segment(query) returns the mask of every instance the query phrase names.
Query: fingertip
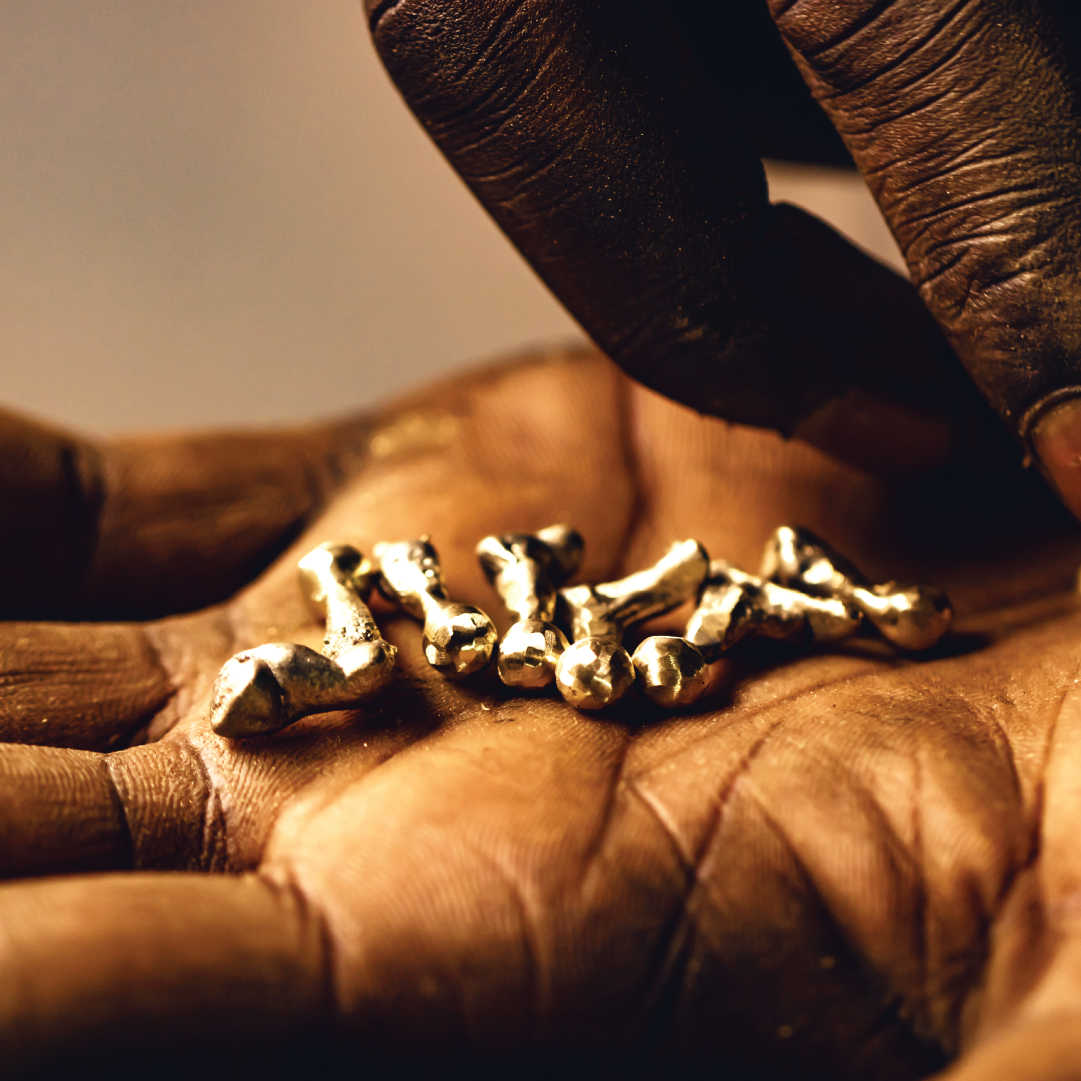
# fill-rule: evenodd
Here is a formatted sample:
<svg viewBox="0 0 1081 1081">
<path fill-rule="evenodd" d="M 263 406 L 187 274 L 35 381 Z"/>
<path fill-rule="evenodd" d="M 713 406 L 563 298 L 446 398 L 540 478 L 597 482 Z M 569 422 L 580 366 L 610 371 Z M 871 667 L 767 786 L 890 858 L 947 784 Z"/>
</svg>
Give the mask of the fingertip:
<svg viewBox="0 0 1081 1081">
<path fill-rule="evenodd" d="M 1057 404 L 1043 415 L 1031 430 L 1030 441 L 1034 455 L 1043 472 L 1069 510 L 1081 520 L 1081 387 L 1076 394 Z"/>
<path fill-rule="evenodd" d="M 371 26 L 374 27 L 377 23 L 380 17 L 389 9 L 396 5 L 397 0 L 361 0 L 361 6 Z"/>
</svg>

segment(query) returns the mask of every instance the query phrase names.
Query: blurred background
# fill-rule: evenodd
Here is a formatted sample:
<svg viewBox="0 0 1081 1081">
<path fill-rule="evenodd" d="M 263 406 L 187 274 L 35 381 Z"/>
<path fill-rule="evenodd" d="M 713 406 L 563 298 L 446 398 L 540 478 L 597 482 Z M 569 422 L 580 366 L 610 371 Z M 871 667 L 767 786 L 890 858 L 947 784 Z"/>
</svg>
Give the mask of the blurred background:
<svg viewBox="0 0 1081 1081">
<path fill-rule="evenodd" d="M 581 339 L 581 332 L 484 214 L 408 113 L 375 57 L 357 0 L 182 0 L 0 0 L 0 401 L 13 408 L 93 433 L 295 422 L 374 405 L 426 379 L 537 343 Z M 899 255 L 861 179 L 845 170 L 768 163 L 772 196 L 808 207 L 881 258 L 900 266 Z"/>
</svg>

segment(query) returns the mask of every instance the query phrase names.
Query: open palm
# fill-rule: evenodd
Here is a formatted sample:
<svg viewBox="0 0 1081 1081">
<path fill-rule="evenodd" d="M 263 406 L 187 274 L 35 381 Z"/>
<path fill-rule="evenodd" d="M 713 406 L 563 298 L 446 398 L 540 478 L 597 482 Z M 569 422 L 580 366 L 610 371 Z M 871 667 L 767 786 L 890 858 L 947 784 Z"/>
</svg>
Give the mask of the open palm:
<svg viewBox="0 0 1081 1081">
<path fill-rule="evenodd" d="M 311 524 L 265 573 L 222 605 L 147 623 L 3 623 L 0 636 L 0 874 L 17 880 L 0 887 L 0 1070 L 39 1067 L 57 1053 L 229 1035 L 256 1045 L 331 1031 L 365 1051 L 638 1047 L 801 1077 L 924 1077 L 960 1053 L 959 1077 L 1074 1078 L 1081 1053 L 1081 653 L 1081 612 L 1070 589 L 1081 541 L 1024 486 L 968 496 L 887 485 L 796 442 L 702 417 L 631 384 L 598 355 L 545 355 L 440 388 L 369 422 L 249 445 L 205 443 L 196 474 L 233 495 L 214 514 L 236 544 L 200 547 L 199 517 L 156 540 L 152 527 L 191 461 L 166 440 L 140 449 L 148 477 L 122 531 L 104 532 L 81 583 L 67 583 L 72 613 L 93 614 L 112 603 L 187 608 L 290 528 L 246 501 L 244 478 L 317 461 L 292 510 Z M 273 737 L 231 744 L 210 733 L 205 715 L 216 670 L 232 652 L 267 641 L 321 641 L 294 580 L 297 556 L 325 539 L 359 546 L 431 533 L 455 595 L 508 624 L 471 553 L 482 534 L 533 528 L 572 521 L 588 540 L 582 579 L 609 578 L 654 560 L 673 539 L 697 536 L 711 553 L 754 568 L 766 534 L 783 521 L 808 525 L 876 573 L 934 580 L 951 590 L 961 619 L 954 645 L 918 662 L 867 641 L 833 653 L 754 652 L 718 665 L 711 693 L 689 714 L 663 717 L 638 700 L 606 716 L 579 714 L 555 696 L 518 697 L 489 676 L 447 684 L 422 661 L 419 625 L 377 610 L 385 636 L 400 648 L 402 674 L 368 710 L 312 717 Z M 48 583 L 64 572 L 44 546 L 25 555 L 20 581 L 40 580 L 43 614 L 63 614 L 65 595 Z M 105 519 L 119 495 L 104 490 Z"/>
</svg>

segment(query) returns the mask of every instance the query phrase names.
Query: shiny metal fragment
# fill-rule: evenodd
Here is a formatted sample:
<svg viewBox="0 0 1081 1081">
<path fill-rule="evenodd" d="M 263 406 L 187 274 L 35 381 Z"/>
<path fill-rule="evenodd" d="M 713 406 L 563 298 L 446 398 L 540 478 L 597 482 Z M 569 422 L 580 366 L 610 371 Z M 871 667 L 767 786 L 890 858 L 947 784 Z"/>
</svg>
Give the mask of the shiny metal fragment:
<svg viewBox="0 0 1081 1081">
<path fill-rule="evenodd" d="M 565 700 L 580 709 L 597 710 L 617 702 L 634 682 L 636 670 L 629 654 L 619 642 L 629 626 L 669 611 L 694 596 L 709 567 L 708 557 L 698 541 L 689 540 L 677 543 L 652 567 L 612 583 L 576 586 L 559 590 L 561 616 L 570 629 L 573 642 L 560 657 L 556 670 L 556 683 Z M 667 668 L 644 666 L 644 675 L 649 679 Z M 687 652 L 687 664 L 693 663 L 693 655 Z M 643 687 L 649 695 L 651 685 Z"/>
<path fill-rule="evenodd" d="M 517 533 L 487 536 L 477 544 L 476 553 L 482 568 L 506 607 L 518 618 L 500 641 L 497 665 L 498 673 L 504 684 L 531 689 L 542 688 L 554 681 L 557 662 L 568 645 L 565 635 L 553 622 L 556 606 L 556 587 L 572 576 L 579 566 L 584 548 L 583 539 L 577 531 L 567 525 L 555 525 L 531 534 Z"/>
<path fill-rule="evenodd" d="M 581 710 L 598 710 L 618 702 L 634 683 L 636 674 L 630 655 L 616 639 L 602 636 L 590 636 L 570 645 L 559 658 L 556 671 L 556 684 L 565 701 Z"/>
<path fill-rule="evenodd" d="M 274 733 L 306 715 L 359 706 L 377 694 L 392 679 L 397 657 L 396 647 L 384 641 L 364 601 L 371 586 L 371 564 L 349 545 L 325 544 L 308 553 L 298 564 L 301 587 L 314 612 L 327 620 L 323 654 L 297 643 L 266 644 L 237 654 L 223 665 L 215 682 L 211 710 L 211 727 L 220 737 L 239 738 Z"/>
<path fill-rule="evenodd" d="M 853 602 L 887 640 L 905 651 L 919 651 L 932 647 L 951 629 L 954 615 L 950 601 L 943 590 L 931 585 L 900 585 L 895 582 L 873 584 L 855 567 L 808 530 L 799 527 L 783 526 L 774 531 L 765 548 L 761 572 L 763 577 L 817 596 L 837 596 Z"/>
<path fill-rule="evenodd" d="M 423 622 L 423 650 L 428 663 L 448 679 L 463 678 L 484 668 L 490 660 L 498 638 L 496 630 L 488 616 L 477 607 L 452 602 L 448 597 L 436 551 L 426 535 L 416 540 L 377 544 L 373 552 L 381 572 L 377 584 L 380 592 L 410 615 Z"/>
<path fill-rule="evenodd" d="M 632 662 L 642 681 L 643 692 L 655 704 L 667 709 L 688 708 L 700 698 L 709 685 L 708 663 L 700 650 L 686 639 L 675 636 L 652 636 L 643 640 L 632 655 Z"/>
<path fill-rule="evenodd" d="M 744 572 L 723 560 L 713 560 L 699 594 L 699 603 L 686 628 L 685 637 L 699 648 L 709 662 L 715 661 L 743 638 L 758 636 L 794 642 L 825 643 L 843 640 L 857 631 L 861 621 L 860 610 L 850 601 L 837 597 L 815 597 Z"/>
</svg>

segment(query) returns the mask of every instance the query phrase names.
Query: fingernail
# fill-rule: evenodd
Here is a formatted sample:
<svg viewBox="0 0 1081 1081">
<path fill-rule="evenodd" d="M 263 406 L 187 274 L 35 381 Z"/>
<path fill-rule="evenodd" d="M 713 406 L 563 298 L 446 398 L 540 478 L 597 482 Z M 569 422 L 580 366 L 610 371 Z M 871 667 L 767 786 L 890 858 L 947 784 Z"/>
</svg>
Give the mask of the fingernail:
<svg viewBox="0 0 1081 1081">
<path fill-rule="evenodd" d="M 1042 470 L 1068 508 L 1081 519 L 1081 397 L 1074 397 L 1056 406 L 1038 421 L 1032 432 L 1031 443 Z"/>
</svg>

